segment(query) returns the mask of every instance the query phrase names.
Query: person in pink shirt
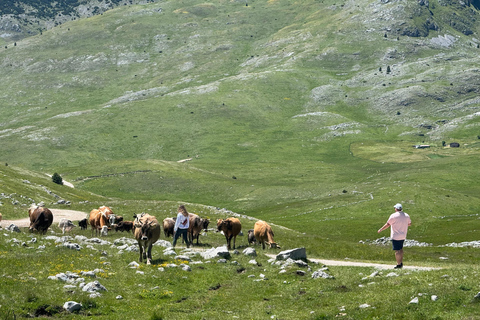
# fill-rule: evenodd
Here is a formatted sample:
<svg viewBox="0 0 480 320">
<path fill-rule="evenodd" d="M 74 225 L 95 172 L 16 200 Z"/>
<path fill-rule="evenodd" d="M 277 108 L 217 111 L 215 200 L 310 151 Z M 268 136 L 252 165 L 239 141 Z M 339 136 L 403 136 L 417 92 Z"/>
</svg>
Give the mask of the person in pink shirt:
<svg viewBox="0 0 480 320">
<path fill-rule="evenodd" d="M 393 249 L 395 252 L 395 256 L 397 264 L 394 268 L 399 269 L 403 267 L 403 245 L 407 235 L 408 227 L 411 226 L 411 221 L 410 216 L 406 213 L 402 211 L 403 209 L 401 204 L 397 203 L 394 207 L 395 209 L 395 213 L 391 214 L 384 226 L 378 230 L 378 234 L 379 233 L 391 226 L 391 238 Z"/>
</svg>

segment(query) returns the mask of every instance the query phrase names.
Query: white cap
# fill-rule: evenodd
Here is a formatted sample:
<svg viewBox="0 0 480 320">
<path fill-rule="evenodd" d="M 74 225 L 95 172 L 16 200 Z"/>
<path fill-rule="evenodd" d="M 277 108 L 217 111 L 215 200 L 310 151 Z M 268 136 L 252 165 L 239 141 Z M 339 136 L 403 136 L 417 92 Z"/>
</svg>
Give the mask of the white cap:
<svg viewBox="0 0 480 320">
<path fill-rule="evenodd" d="M 395 205 L 394 204 L 394 208 L 398 210 L 402 210 L 402 204 L 398 203 Z"/>
</svg>

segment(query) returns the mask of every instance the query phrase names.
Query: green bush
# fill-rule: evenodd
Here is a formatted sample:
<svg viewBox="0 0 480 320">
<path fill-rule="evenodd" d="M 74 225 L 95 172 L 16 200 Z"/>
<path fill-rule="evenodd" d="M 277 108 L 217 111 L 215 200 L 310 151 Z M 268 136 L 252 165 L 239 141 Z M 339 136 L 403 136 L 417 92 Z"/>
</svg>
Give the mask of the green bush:
<svg viewBox="0 0 480 320">
<path fill-rule="evenodd" d="M 57 173 L 54 173 L 52 176 L 52 181 L 57 184 L 62 185 L 63 185 L 63 180 L 61 176 Z"/>
</svg>

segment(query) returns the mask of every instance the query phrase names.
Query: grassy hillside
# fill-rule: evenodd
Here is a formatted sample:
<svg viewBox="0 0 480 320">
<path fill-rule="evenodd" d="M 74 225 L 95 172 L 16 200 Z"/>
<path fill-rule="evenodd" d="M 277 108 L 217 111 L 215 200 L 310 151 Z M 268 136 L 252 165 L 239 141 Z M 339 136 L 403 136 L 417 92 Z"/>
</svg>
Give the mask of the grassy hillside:
<svg viewBox="0 0 480 320">
<path fill-rule="evenodd" d="M 139 253 L 119 250 L 115 241 L 132 235 L 109 233 L 107 245 L 86 245 L 78 252 L 43 236 L 3 232 L 0 244 L 0 319 L 32 317 L 123 319 L 338 319 L 475 319 L 478 315 L 478 248 L 444 246 L 478 239 L 480 199 L 478 160 L 480 151 L 479 44 L 478 1 L 296 1 L 203 1 L 181 0 L 120 7 L 90 18 L 67 22 L 35 36 L 14 42 L 0 36 L 0 211 L 5 219 L 23 219 L 30 203 L 43 201 L 50 207 L 88 211 L 101 205 L 110 205 L 115 213 L 130 219 L 134 213 L 149 212 L 160 220 L 174 215 L 179 204 L 213 221 L 239 212 L 245 234 L 257 218 L 269 221 L 275 232 L 275 240 L 284 249 L 306 247 L 308 257 L 395 263 L 391 247 L 367 244 L 389 233 L 376 234 L 399 201 L 414 221 L 407 237 L 431 245 L 406 248 L 405 265 L 443 267 L 431 272 L 398 271 L 394 277 L 385 271 L 371 277 L 374 268 L 328 267 L 335 279 L 311 279 L 311 273 L 322 267 L 309 262 L 311 270 L 294 265 L 284 273 L 259 252 L 257 265 L 249 264 L 250 257 L 235 255 L 225 263 L 190 264 L 191 272 L 163 266 L 182 263 L 154 247 L 154 266 L 127 267 Z M 100 269 L 96 279 L 109 290 L 96 298 L 47 276 Z M 201 237 L 202 249 L 224 244 L 225 238 L 216 232 Z M 84 307 L 78 314 L 68 314 L 60 307 L 68 300 L 80 301 Z M 56 171 L 76 188 L 55 185 L 48 176 Z M 74 230 L 73 234 L 91 238 L 91 231 Z M 240 253 L 247 244 L 246 237 L 239 237 Z M 450 148 L 450 142 L 459 142 L 460 148 Z M 57 204 L 58 199 L 70 201 L 70 205 Z M 428 144 L 431 148 L 417 149 L 418 144 Z M 416 296 L 420 304 L 408 304 Z"/>
<path fill-rule="evenodd" d="M 402 202 L 419 227 L 411 232 L 413 238 L 442 245 L 459 239 L 474 240 L 478 222 L 479 186 L 475 179 L 479 149 L 478 40 L 479 23 L 469 18 L 469 33 L 459 29 L 460 20 L 441 20 L 447 15 L 463 17 L 476 14 L 475 6 L 456 3 L 431 1 L 428 7 L 415 1 L 400 2 L 268 1 L 218 1 L 211 2 L 175 1 L 120 7 L 90 18 L 73 21 L 0 49 L 0 118 L 1 160 L 13 166 L 43 173 L 57 172 L 80 189 L 111 199 L 186 202 L 229 209 L 286 226 L 332 244 L 312 249 L 315 253 L 344 257 L 333 244 L 344 241 L 346 250 L 357 247 L 358 240 L 377 237 L 375 233 L 397 202 Z M 411 37 L 405 30 L 421 29 L 428 19 L 436 23 L 423 37 Z M 438 223 L 444 215 L 464 222 L 456 224 Z M 414 149 L 415 144 L 430 144 L 431 149 Z M 447 148 L 450 142 L 460 142 L 460 148 Z M 364 253 L 354 251 L 349 255 L 364 258 Z M 464 233 L 467 224 L 472 232 Z"/>
</svg>

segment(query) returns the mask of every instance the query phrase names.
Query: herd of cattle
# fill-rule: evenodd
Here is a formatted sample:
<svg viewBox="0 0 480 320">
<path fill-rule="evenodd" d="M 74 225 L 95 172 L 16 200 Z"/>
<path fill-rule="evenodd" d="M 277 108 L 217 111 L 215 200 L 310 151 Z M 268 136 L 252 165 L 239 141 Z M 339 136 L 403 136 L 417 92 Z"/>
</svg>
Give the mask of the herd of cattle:
<svg viewBox="0 0 480 320">
<path fill-rule="evenodd" d="M 133 232 L 134 236 L 139 244 L 140 253 L 139 262 L 146 260 L 147 264 L 151 263 L 151 253 L 152 245 L 160 238 L 160 224 L 155 217 L 145 213 L 134 215 L 134 221 L 124 221 L 122 216 L 115 215 L 109 207 L 102 206 L 97 209 L 93 209 L 90 213 L 88 217 L 78 222 L 79 227 L 84 231 L 90 224 L 92 231 L 92 235 L 106 236 L 109 230 Z M 254 229 L 248 230 L 248 244 L 251 245 L 255 242 L 261 244 L 264 250 L 266 244 L 271 248 L 280 248 L 273 240 L 274 234 L 269 224 L 264 221 L 260 220 L 255 223 Z M 30 208 L 28 212 L 30 220 L 30 231 L 45 234 L 53 221 L 53 214 L 48 208 L 40 206 Z M 232 249 L 231 242 L 233 238 L 233 249 L 235 249 L 236 236 L 240 234 L 242 227 L 240 220 L 234 217 L 229 217 L 228 219 L 217 219 L 217 231 L 222 231 L 225 236 L 228 250 Z M 199 236 L 204 229 L 206 232 L 210 221 L 190 212 L 189 219 L 188 239 L 191 244 L 196 238 L 196 244 L 199 245 Z M 165 237 L 173 236 L 175 223 L 176 218 L 165 218 L 162 225 Z M 63 233 L 70 231 L 75 226 L 70 219 L 60 219 L 59 226 Z"/>
</svg>

